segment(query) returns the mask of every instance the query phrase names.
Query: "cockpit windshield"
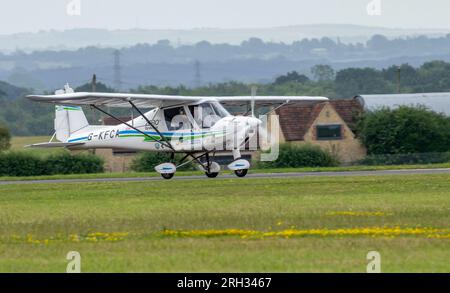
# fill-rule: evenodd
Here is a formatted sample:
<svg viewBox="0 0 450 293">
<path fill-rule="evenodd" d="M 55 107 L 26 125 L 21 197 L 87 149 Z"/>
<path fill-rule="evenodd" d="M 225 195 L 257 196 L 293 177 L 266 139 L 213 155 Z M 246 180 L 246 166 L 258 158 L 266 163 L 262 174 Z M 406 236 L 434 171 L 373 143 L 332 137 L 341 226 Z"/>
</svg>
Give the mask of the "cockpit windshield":
<svg viewBox="0 0 450 293">
<path fill-rule="evenodd" d="M 204 128 L 210 128 L 219 120 L 230 115 L 226 109 L 218 102 L 206 102 L 197 105 L 193 105 L 189 106 L 190 112 L 199 127 Z"/>
</svg>

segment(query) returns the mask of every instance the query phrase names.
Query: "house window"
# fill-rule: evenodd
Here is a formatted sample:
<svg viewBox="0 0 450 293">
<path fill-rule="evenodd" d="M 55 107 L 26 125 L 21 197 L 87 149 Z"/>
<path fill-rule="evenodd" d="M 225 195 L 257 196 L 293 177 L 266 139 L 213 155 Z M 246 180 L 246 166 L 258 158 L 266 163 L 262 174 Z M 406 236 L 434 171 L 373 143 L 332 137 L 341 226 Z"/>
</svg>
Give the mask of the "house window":
<svg viewBox="0 0 450 293">
<path fill-rule="evenodd" d="M 316 125 L 317 140 L 335 140 L 342 139 L 342 126 L 340 125 L 318 125 L 317 127 Z"/>
</svg>

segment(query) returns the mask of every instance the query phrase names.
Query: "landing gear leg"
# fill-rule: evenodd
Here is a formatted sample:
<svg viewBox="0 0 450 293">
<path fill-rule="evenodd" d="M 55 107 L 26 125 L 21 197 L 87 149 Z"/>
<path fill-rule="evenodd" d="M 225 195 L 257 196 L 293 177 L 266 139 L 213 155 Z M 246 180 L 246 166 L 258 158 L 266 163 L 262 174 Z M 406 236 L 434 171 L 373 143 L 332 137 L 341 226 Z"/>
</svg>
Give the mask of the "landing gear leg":
<svg viewBox="0 0 450 293">
<path fill-rule="evenodd" d="M 206 156 L 206 162 L 205 175 L 209 178 L 216 178 L 218 175 L 220 170 L 220 166 L 218 163 L 210 161 L 209 153 L 206 153 L 205 158 Z"/>
</svg>

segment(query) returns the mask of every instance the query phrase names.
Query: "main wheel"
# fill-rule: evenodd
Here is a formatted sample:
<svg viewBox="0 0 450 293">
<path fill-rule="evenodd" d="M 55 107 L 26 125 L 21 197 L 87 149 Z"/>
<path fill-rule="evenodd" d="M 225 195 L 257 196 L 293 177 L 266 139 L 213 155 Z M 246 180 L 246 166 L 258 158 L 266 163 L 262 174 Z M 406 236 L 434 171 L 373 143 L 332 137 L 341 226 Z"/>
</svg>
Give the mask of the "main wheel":
<svg viewBox="0 0 450 293">
<path fill-rule="evenodd" d="M 248 169 L 244 169 L 240 170 L 235 170 L 234 172 L 236 176 L 241 177 L 245 177 L 247 175 Z"/>
<path fill-rule="evenodd" d="M 173 178 L 174 174 L 175 173 L 169 173 L 165 174 L 161 174 L 161 176 L 165 179 L 169 179 Z"/>
<path fill-rule="evenodd" d="M 208 173 L 210 172 L 205 172 L 206 176 L 209 178 L 215 178 L 217 177 L 219 173 L 218 172 L 214 172 Z"/>
</svg>

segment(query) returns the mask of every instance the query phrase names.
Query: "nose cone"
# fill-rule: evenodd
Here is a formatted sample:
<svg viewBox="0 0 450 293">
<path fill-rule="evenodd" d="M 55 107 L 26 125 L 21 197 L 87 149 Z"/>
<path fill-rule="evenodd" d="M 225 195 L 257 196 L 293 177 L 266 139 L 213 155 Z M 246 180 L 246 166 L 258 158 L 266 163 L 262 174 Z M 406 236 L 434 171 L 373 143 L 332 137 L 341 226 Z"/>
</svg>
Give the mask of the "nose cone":
<svg viewBox="0 0 450 293">
<path fill-rule="evenodd" d="M 261 120 L 254 117 L 245 117 L 245 125 L 244 129 L 245 136 L 246 138 L 250 138 L 254 136 L 257 132 L 259 127 L 262 123 L 262 121 Z"/>
<path fill-rule="evenodd" d="M 253 117 L 246 117 L 247 119 L 247 124 L 250 126 L 255 126 L 255 127 L 262 124 L 262 121 L 260 119 Z"/>
<path fill-rule="evenodd" d="M 245 138 L 253 136 L 257 131 L 259 126 L 259 125 L 263 124 L 261 120 L 254 117 L 250 117 L 238 116 L 233 121 L 230 126 L 232 126 L 234 130 L 234 132 L 239 139 L 240 140 L 245 140 Z"/>
</svg>

